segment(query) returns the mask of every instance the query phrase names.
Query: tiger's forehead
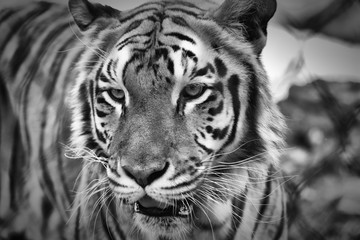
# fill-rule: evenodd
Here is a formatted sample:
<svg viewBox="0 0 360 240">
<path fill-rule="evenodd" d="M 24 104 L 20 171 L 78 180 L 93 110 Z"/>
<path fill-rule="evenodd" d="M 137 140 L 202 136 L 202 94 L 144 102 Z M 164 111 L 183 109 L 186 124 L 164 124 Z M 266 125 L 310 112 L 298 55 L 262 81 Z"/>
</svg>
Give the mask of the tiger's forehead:
<svg viewBox="0 0 360 240">
<path fill-rule="evenodd" d="M 156 46 L 157 44 L 161 45 L 161 40 L 159 39 L 161 35 L 170 36 L 177 36 L 179 40 L 187 41 L 194 44 L 196 43 L 192 37 L 196 36 L 196 30 L 193 28 L 196 23 L 204 19 L 205 11 L 190 3 L 180 2 L 182 3 L 170 2 L 155 2 L 151 3 L 148 3 L 125 13 L 119 18 L 122 28 L 122 35 L 118 42 L 123 44 L 128 41 L 122 42 L 125 40 L 130 40 L 130 38 L 138 37 L 151 38 L 159 40 L 157 41 L 148 42 L 148 46 Z M 178 33 L 180 34 L 174 34 L 174 32 Z"/>
<path fill-rule="evenodd" d="M 144 9 L 139 9 L 136 11 L 143 11 L 141 18 L 132 19 L 131 23 L 127 23 L 121 36 L 109 56 L 109 61 L 116 62 L 115 70 L 118 79 L 123 83 L 127 72 L 131 69 L 136 75 L 143 68 L 151 66 L 157 68 L 156 64 L 161 63 L 166 63 L 169 71 L 173 76 L 176 81 L 187 80 L 185 72 L 189 72 L 196 66 L 204 65 L 211 55 L 205 40 L 200 38 L 196 31 L 191 27 L 196 21 L 200 21 L 196 17 L 201 11 L 195 7 L 195 12 L 189 12 L 189 9 L 194 10 L 191 6 L 171 4 L 172 5 L 156 4 L 150 4 Z"/>
</svg>

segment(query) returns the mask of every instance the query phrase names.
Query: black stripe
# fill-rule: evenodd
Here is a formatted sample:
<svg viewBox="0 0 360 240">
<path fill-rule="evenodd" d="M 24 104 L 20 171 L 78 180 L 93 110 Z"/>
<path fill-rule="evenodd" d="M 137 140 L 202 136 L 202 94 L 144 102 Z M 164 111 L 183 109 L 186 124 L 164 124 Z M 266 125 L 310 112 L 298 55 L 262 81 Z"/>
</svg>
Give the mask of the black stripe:
<svg viewBox="0 0 360 240">
<path fill-rule="evenodd" d="M 10 190 L 10 207 L 13 211 L 17 210 L 18 205 L 21 195 L 19 195 L 23 189 L 24 183 L 23 181 L 27 178 L 22 174 L 24 173 L 22 169 L 27 166 L 26 161 L 23 161 L 27 158 L 24 153 L 21 139 L 20 126 L 18 121 L 16 121 L 13 134 L 13 144 L 11 153 L 11 157 L 9 170 Z"/>
<path fill-rule="evenodd" d="M 171 240 L 173 239 L 165 236 L 159 236 L 158 239 L 155 240 Z"/>
<path fill-rule="evenodd" d="M 189 26 L 185 19 L 181 17 L 177 16 L 174 16 L 170 17 L 171 21 L 175 24 L 183 27 L 189 27 Z"/>
<path fill-rule="evenodd" d="M 123 36 L 129 32 L 139 27 L 144 20 L 145 19 L 139 19 L 141 20 L 136 20 L 130 24 L 124 32 L 125 33 L 122 33 Z"/>
<path fill-rule="evenodd" d="M 5 9 L 7 10 L 2 10 L 1 14 L 2 14 L 0 18 L 0 24 L 5 21 L 14 14 L 14 11 L 9 9 Z"/>
<path fill-rule="evenodd" d="M 5 123 L 4 125 L 5 119 L 2 117 L 4 113 L 4 115 L 8 115 L 10 111 L 8 111 L 9 107 L 9 98 L 6 86 L 2 75 L 0 73 L 0 136 L 3 136 L 3 134 Z M 2 137 L 0 137 L 0 150 L 1 152 L 2 141 Z M 0 177 L 0 186 L 3 186 L 2 177 Z M 2 225 L 4 221 L 0 216 L 0 225 Z M 0 191 L 0 199 L 3 199 L 2 194 L 4 192 Z M 6 195 L 8 194 L 6 193 L 5 193 Z M 1 200 L 0 203 L 1 205 Z"/>
<path fill-rule="evenodd" d="M 30 66 L 28 67 L 28 71 L 25 76 L 26 76 L 26 80 L 25 78 L 22 84 L 23 88 L 24 96 L 22 100 L 22 110 L 24 117 L 24 121 L 26 125 L 28 122 L 28 114 L 27 114 L 29 99 L 29 92 L 31 85 L 31 83 L 34 79 L 35 74 L 38 72 L 40 64 L 43 59 L 42 59 L 48 49 L 49 45 L 49 42 L 46 42 L 39 50 L 36 56 L 34 56 L 34 60 L 32 61 Z M 27 127 L 26 129 L 25 127 L 25 137 L 27 144 L 26 148 L 29 150 L 28 154 L 31 155 L 31 151 L 29 130 L 27 129 L 31 129 L 31 127 Z M 51 6 L 49 5 L 44 5 L 47 6 Z"/>
<path fill-rule="evenodd" d="M 82 103 L 81 109 L 82 119 L 81 117 L 82 126 L 82 130 L 81 132 L 86 135 L 91 134 L 91 123 L 90 125 L 91 117 L 91 110 L 89 105 L 87 92 L 88 90 L 86 84 L 86 82 L 85 82 L 80 85 L 80 86 L 78 94 L 79 98 L 79 102 Z"/>
<path fill-rule="evenodd" d="M 148 40 L 142 42 L 142 46 L 143 45 L 140 51 L 146 52 L 145 51 L 149 48 L 150 48 L 152 42 L 152 38 L 148 38 Z M 132 49 L 134 50 L 138 49 L 136 48 Z"/>
<path fill-rule="evenodd" d="M 174 75 L 174 63 L 172 59 L 168 59 L 168 62 L 167 67 L 171 75 Z"/>
<path fill-rule="evenodd" d="M 267 207 L 268 207 L 270 197 L 271 187 L 271 174 L 269 169 L 268 174 L 267 178 L 263 195 L 261 199 L 259 212 L 258 212 L 254 228 L 252 234 L 252 239 L 254 239 L 255 234 L 257 230 L 258 226 L 262 219 L 262 217 L 263 217 Z"/>
<path fill-rule="evenodd" d="M 154 60 L 156 61 L 163 57 L 163 59 L 167 60 L 166 59 L 168 58 L 169 52 L 167 48 L 159 48 L 155 49 L 155 58 Z"/>
<path fill-rule="evenodd" d="M 103 228 L 103 230 L 106 234 L 107 238 L 111 240 L 115 240 L 117 238 L 115 238 L 113 233 L 112 230 L 107 223 L 106 216 L 106 212 L 103 211 L 106 211 L 108 208 L 105 206 L 100 206 L 101 210 L 100 209 L 101 213 L 100 212 L 101 216 L 101 221 Z"/>
<path fill-rule="evenodd" d="M 48 10 L 52 5 L 51 3 L 41 2 L 38 3 L 39 6 L 35 9 L 31 11 L 24 16 L 21 17 L 17 22 L 12 25 L 11 24 L 11 29 L 13 29 L 6 37 L 4 42 L 2 46 L 0 46 L 0 53 L 4 52 L 4 49 L 7 44 L 12 37 L 16 34 L 18 33 L 18 32 L 22 27 L 25 22 L 28 25 L 35 19 L 42 14 Z"/>
<path fill-rule="evenodd" d="M 126 46 L 130 44 L 135 44 L 140 42 L 137 40 L 132 39 L 132 40 L 127 41 L 125 44 L 118 48 L 118 51 L 120 51 Z M 150 38 L 148 41 L 145 41 L 147 42 L 142 44 L 144 45 L 150 41 L 152 40 Z"/>
<path fill-rule="evenodd" d="M 77 211 L 77 213 L 75 223 L 75 228 L 74 232 L 75 230 L 74 236 L 75 234 L 74 239 L 76 240 L 80 240 L 80 220 L 81 212 L 81 208 L 79 207 Z"/>
<path fill-rule="evenodd" d="M 45 134 L 47 123 L 48 106 L 44 106 L 44 108 L 41 113 L 41 123 L 40 127 L 41 129 L 39 143 L 40 147 L 39 152 L 39 159 L 41 170 L 42 178 L 44 181 L 44 186 L 47 190 L 49 193 L 50 197 L 52 201 L 56 202 L 56 192 L 54 184 L 51 177 L 51 174 L 48 168 L 47 156 L 46 154 L 47 152 L 45 148 L 47 139 L 45 139 Z"/>
<path fill-rule="evenodd" d="M 214 67 L 211 63 L 207 63 L 207 67 L 208 67 L 211 73 L 215 73 L 215 71 Z M 220 83 L 221 83 L 221 82 L 220 81 Z"/>
<path fill-rule="evenodd" d="M 255 71 L 253 67 L 250 63 L 244 61 L 242 64 L 245 66 L 247 71 L 248 71 L 249 77 L 249 91 L 248 96 L 249 94 L 248 107 L 246 113 L 249 123 L 252 123 L 252 127 L 251 125 L 253 131 L 256 131 L 255 125 L 257 124 L 258 101 L 259 95 L 259 86 Z"/>
<path fill-rule="evenodd" d="M 118 67 L 119 62 L 119 58 L 118 58 L 114 61 L 113 68 L 114 70 L 115 68 L 114 72 L 116 79 L 118 76 L 116 70 Z"/>
<path fill-rule="evenodd" d="M 126 42 L 121 46 L 119 45 L 118 49 L 117 49 L 119 52 L 125 47 L 130 44 L 137 43 L 138 43 L 140 42 L 136 39 L 133 39 L 129 40 Z"/>
<path fill-rule="evenodd" d="M 3 77 L 0 72 L 0 111 L 0 116 L 5 113 L 5 115 L 9 115 L 10 101 L 7 89 L 4 78 Z M 1 137 L 2 135 L 3 127 L 2 129 L 4 119 L 1 116 L 0 118 L 0 135 Z M 0 136 L 0 147 L 1 147 L 2 143 L 2 139 Z M 0 179 L 0 184 L 1 182 L 1 177 Z M 0 198 L 1 200 L 1 195 Z"/>
<path fill-rule="evenodd" d="M 15 51 L 10 61 L 10 71 L 13 76 L 15 76 L 18 70 L 22 65 L 23 62 L 27 60 L 27 57 L 30 52 L 32 47 L 33 47 L 34 43 L 37 39 L 38 35 L 39 35 L 44 32 L 47 27 L 48 27 L 48 23 L 44 22 L 38 23 L 35 31 L 31 33 L 29 33 L 28 25 L 32 24 L 28 22 L 22 26 L 20 31 L 18 35 L 21 36 L 19 42 Z M 35 60 L 38 57 L 34 57 Z"/>
<path fill-rule="evenodd" d="M 100 96 L 98 96 L 96 100 L 98 104 L 103 104 L 110 108 L 115 108 L 113 106 L 106 101 L 104 97 Z"/>
<path fill-rule="evenodd" d="M 50 71 L 52 76 L 53 76 L 53 79 L 58 79 L 59 75 L 60 75 L 61 69 L 63 65 L 64 59 L 68 56 L 69 52 L 65 52 L 68 48 L 69 50 L 69 46 L 74 43 L 75 40 L 73 36 L 72 36 L 67 40 L 66 40 L 59 50 L 59 54 L 57 56 L 55 60 L 52 64 Z M 71 71 L 67 71 L 70 73 L 71 73 Z M 68 26 L 69 28 L 69 24 L 67 24 Z M 51 91 L 53 91 L 52 89 Z M 66 81 L 66 78 L 65 79 Z"/>
<path fill-rule="evenodd" d="M 58 77 L 60 70 L 62 61 L 66 55 L 64 53 L 62 57 L 55 58 L 55 62 L 52 65 L 51 70 L 54 70 L 55 66 L 57 71 L 51 71 L 52 80 L 48 81 L 44 89 L 44 94 L 47 100 L 52 96 Z M 66 29 L 70 26 L 67 22 L 63 24 L 59 25 L 50 32 L 43 41 L 46 44 L 41 46 L 44 50 L 39 52 L 38 56 L 35 57 L 35 59 L 39 59 L 39 62 L 34 61 L 38 64 L 41 61 L 42 57 L 51 44 L 54 39 Z M 54 192 L 54 185 L 51 181 L 51 177 L 46 174 L 48 171 L 47 167 L 47 163 L 45 159 L 46 158 L 45 154 L 46 150 L 42 149 L 40 157 L 41 163 L 44 170 L 43 174 L 45 178 L 46 182 L 45 181 L 46 186 L 50 188 L 50 192 Z M 65 185 L 65 179 L 64 174 L 61 176 L 63 172 L 61 159 L 58 156 L 58 163 L 61 163 L 57 166 L 62 171 L 59 171 L 60 177 L 62 180 L 62 184 L 67 200 L 70 200 L 70 196 L 67 188 Z M 48 108 L 45 108 L 42 112 L 43 128 L 46 128 L 46 121 L 48 112 Z M 65 45 L 62 46 L 62 48 L 66 47 L 69 43 L 69 41 L 66 41 Z M 41 139 L 44 140 L 43 131 L 42 132 Z M 31 65 L 35 68 L 35 62 Z M 53 197 L 55 198 L 55 193 L 53 193 Z"/>
<path fill-rule="evenodd" d="M 105 144 L 106 144 L 106 140 L 102 133 L 96 128 L 96 135 L 98 139 L 99 140 Z"/>
<path fill-rule="evenodd" d="M 89 123 L 91 128 L 91 122 L 95 121 L 95 115 L 96 113 L 94 102 L 94 95 L 95 93 L 94 84 L 93 80 L 90 80 L 89 83 L 89 92 L 90 106 L 92 113 L 92 121 L 91 119 Z M 106 143 L 106 139 L 103 137 L 102 133 L 100 133 L 96 126 L 95 122 L 93 128 L 95 128 L 96 135 L 98 140 L 99 140 L 104 143 Z"/>
<path fill-rule="evenodd" d="M 260 94 L 260 85 L 253 67 L 250 63 L 244 61 L 242 64 L 245 66 L 248 72 L 249 79 L 248 90 L 248 104 L 247 108 L 245 112 L 245 116 L 247 124 L 247 131 L 244 136 L 242 144 L 244 144 L 242 151 L 244 155 L 244 158 L 246 158 L 257 155 L 265 151 L 265 147 L 262 141 L 262 139 L 259 135 L 257 128 L 258 124 L 259 104 Z"/>
<path fill-rule="evenodd" d="M 110 83 L 110 81 L 102 72 L 103 64 L 101 64 L 101 65 L 97 71 L 95 79 L 97 80 L 95 81 L 100 81 L 108 83 Z M 98 90 L 94 93 L 97 95 L 98 94 Z M 98 84 L 97 85 L 97 90 L 98 88 L 99 90 Z"/>
<path fill-rule="evenodd" d="M 155 12 L 159 10 L 156 8 L 146 8 L 148 9 L 143 9 L 135 12 L 123 18 L 121 18 L 118 20 L 122 23 L 126 22 L 126 21 L 130 20 L 130 19 L 138 16 L 142 13 L 151 11 L 155 11 Z"/>
<path fill-rule="evenodd" d="M 248 188 L 246 187 L 243 193 L 242 192 L 239 196 L 235 196 L 233 199 L 232 206 L 232 213 L 233 211 L 232 218 L 232 224 L 231 229 L 227 236 L 226 240 L 234 240 L 236 233 L 238 230 L 242 221 L 245 208 L 248 190 Z"/>
<path fill-rule="evenodd" d="M 153 22 L 155 22 L 159 21 L 159 18 L 154 17 L 156 16 L 159 17 L 158 14 L 155 13 L 154 16 L 150 16 L 145 19 L 146 20 Z"/>
<path fill-rule="evenodd" d="M 119 52 L 123 47 L 124 47 L 130 43 L 136 43 L 139 41 L 133 38 L 142 37 L 147 37 L 151 36 L 151 34 L 155 31 L 153 30 L 150 31 L 145 33 L 137 34 L 130 36 L 125 39 L 116 45 L 116 46 Z"/>
<path fill-rule="evenodd" d="M 42 198 L 41 205 L 42 215 L 43 219 L 49 220 L 48 219 L 53 211 L 54 211 L 54 207 L 53 206 L 47 197 L 46 196 Z M 48 229 L 48 224 L 51 222 L 49 221 L 42 221 L 42 224 L 41 229 L 42 233 L 46 233 Z"/>
<path fill-rule="evenodd" d="M 69 77 L 72 72 L 71 70 L 68 70 L 62 80 L 62 85 L 57 89 L 61 89 L 62 93 L 61 95 L 59 111 L 57 113 L 57 117 L 61 125 L 57 130 L 57 139 L 61 139 L 66 142 L 67 142 L 70 135 L 70 131 L 68 127 L 69 126 L 67 120 L 66 115 L 63 113 L 66 112 L 65 107 L 64 101 L 65 97 L 64 91 L 66 88 L 67 81 L 73 81 L 73 77 Z M 64 162 L 63 153 L 60 147 L 56 148 L 57 153 L 58 171 L 60 175 L 60 178 L 65 195 L 65 201 L 69 204 L 71 201 L 70 191 L 66 183 L 66 176 L 64 170 L 65 170 L 63 160 Z M 68 50 L 71 43 L 72 45 L 74 39 L 72 35 L 71 38 L 66 41 L 61 47 L 59 51 L 62 53 L 60 59 L 61 63 L 63 63 L 68 54 L 63 51 Z M 54 78 L 58 79 L 60 75 L 61 69 L 63 66 L 63 64 L 56 65 L 56 60 L 51 67 L 51 72 L 54 72 Z M 72 57 L 71 62 L 77 62 L 79 58 L 83 51 L 79 51 L 76 55 Z M 68 131 L 64 131 L 65 128 Z"/>
<path fill-rule="evenodd" d="M 44 94 L 46 99 L 49 99 L 52 95 L 55 87 L 58 80 L 58 77 L 60 73 L 60 69 L 66 55 L 65 53 L 62 53 L 62 55 L 58 54 L 55 58 L 55 60 L 52 65 L 50 71 L 51 81 L 47 81 L 47 83 L 44 89 Z M 54 39 L 60 35 L 61 33 L 69 28 L 69 24 L 67 23 L 63 23 L 65 24 L 60 25 L 52 30 L 46 37 L 44 41 L 46 43 L 45 47 L 43 44 L 42 48 L 49 48 Z M 69 44 L 68 40 L 66 44 Z"/>
<path fill-rule="evenodd" d="M 285 208 L 282 202 L 282 207 L 281 218 L 280 223 L 278 227 L 275 235 L 273 239 L 274 240 L 278 240 L 280 239 L 282 235 L 284 230 L 285 220 Z"/>
<path fill-rule="evenodd" d="M 219 77 L 225 77 L 225 76 L 227 73 L 227 68 L 224 63 L 220 58 L 216 57 L 214 61 L 216 69 L 218 73 Z"/>
<path fill-rule="evenodd" d="M 119 51 L 120 51 L 126 46 L 129 44 L 138 43 L 138 40 L 136 39 L 130 39 L 132 40 L 123 41 L 122 42 L 118 44 L 117 49 Z"/>
<path fill-rule="evenodd" d="M 110 78 L 114 80 L 114 78 L 111 73 L 111 68 L 113 64 L 113 60 L 111 59 L 108 64 L 106 68 L 107 73 Z M 101 67 L 102 69 L 102 66 Z M 97 81 L 97 78 L 96 79 Z"/>
<path fill-rule="evenodd" d="M 73 63 L 69 68 L 69 71 L 67 71 L 65 79 L 70 82 L 72 82 L 74 77 L 73 76 L 74 70 L 76 66 L 75 62 L 76 63 L 78 63 L 80 58 L 87 49 L 85 48 L 81 48 L 79 52 L 71 59 L 72 64 Z M 70 48 L 67 48 L 68 45 L 64 45 L 64 48 L 60 51 L 64 51 Z M 75 39 L 74 40 L 71 44 L 74 45 Z M 69 44 L 70 46 L 70 42 L 69 40 Z"/>
<path fill-rule="evenodd" d="M 166 190 L 170 190 L 177 189 L 183 187 L 189 186 L 190 185 L 200 178 L 204 177 L 202 176 L 204 175 L 199 175 L 194 178 L 193 178 L 189 181 L 185 181 L 173 186 L 163 187 L 161 187 L 161 189 Z M 179 174 L 177 174 L 170 179 L 174 179 L 181 175 L 183 175 L 178 173 Z M 183 192 L 182 194 L 184 194 Z"/>
<path fill-rule="evenodd" d="M 116 232 L 119 236 L 120 234 L 120 240 L 126 240 L 126 237 L 122 229 L 121 228 L 120 224 L 117 224 L 119 220 L 115 219 L 117 217 L 116 213 L 117 213 L 116 205 L 112 201 L 107 204 L 107 205 L 111 212 L 111 216 L 113 219 L 113 223 L 115 223 Z M 106 191 L 107 196 L 106 199 L 112 199 L 111 196 L 108 195 L 112 194 L 108 191 Z"/>
<path fill-rule="evenodd" d="M 132 57 L 125 63 L 122 73 L 123 84 L 125 85 L 125 74 L 127 69 L 129 65 L 130 64 L 139 58 L 140 54 L 138 53 L 134 53 Z"/>
<path fill-rule="evenodd" d="M 208 72 L 209 68 L 210 67 L 206 66 L 205 67 L 198 70 L 193 73 L 192 73 L 190 77 L 194 78 L 202 76 L 205 76 Z"/>
<path fill-rule="evenodd" d="M 25 231 L 15 231 L 13 232 L 9 232 L 7 235 L 7 236 L 6 240 L 31 240 L 31 239 L 27 237 L 27 235 Z"/>
<path fill-rule="evenodd" d="M 213 85 L 213 88 L 219 91 L 221 94 L 222 96 L 224 94 L 223 83 L 221 82 L 217 82 L 217 83 Z"/>
<path fill-rule="evenodd" d="M 220 101 L 218 106 L 214 108 L 210 108 L 208 111 L 208 113 L 212 116 L 214 116 L 220 114 L 223 110 L 223 105 L 224 105 L 222 100 Z"/>
<path fill-rule="evenodd" d="M 64 158 L 62 157 L 63 155 L 59 146 L 56 147 L 57 169 L 60 177 L 62 188 L 63 189 L 65 196 L 64 194 L 65 199 L 64 202 L 66 202 L 66 205 L 71 202 L 70 190 L 66 184 L 66 177 L 64 164 L 63 162 Z M 61 138 L 60 136 L 65 130 L 61 128 L 65 125 L 60 126 L 62 127 L 58 127 L 56 139 L 63 139 L 65 138 Z M 65 116 L 58 116 L 58 120 L 59 118 L 61 123 L 62 122 L 64 117 Z M 63 113 L 65 110 L 62 111 L 61 107 L 59 112 Z M 69 139 L 64 139 L 67 141 Z"/>
<path fill-rule="evenodd" d="M 212 47 L 214 51 L 219 52 L 220 52 L 220 48 L 221 48 L 218 44 L 217 42 L 211 42 L 211 47 Z"/>
<path fill-rule="evenodd" d="M 202 104 L 210 103 L 213 102 L 217 100 L 217 96 L 215 95 L 209 95 L 209 96 Z"/>
<path fill-rule="evenodd" d="M 98 109 L 96 109 L 96 114 L 98 117 L 103 118 L 109 115 L 107 114 L 109 113 L 106 113 Z"/>
<path fill-rule="evenodd" d="M 178 52 L 176 51 L 180 50 L 180 47 L 177 45 L 172 45 L 170 46 L 174 52 Z"/>
<path fill-rule="evenodd" d="M 101 49 L 98 45 L 97 47 L 98 48 L 87 52 L 91 54 L 87 62 L 87 65 L 81 70 L 86 72 L 89 76 L 93 70 L 99 63 L 100 62 L 102 62 L 102 56 Z"/>
<path fill-rule="evenodd" d="M 183 41 L 187 41 L 193 44 L 196 44 L 194 40 L 191 38 L 187 36 L 177 32 L 169 32 L 171 33 L 166 33 L 165 36 L 168 36 L 175 37 Z"/>
<path fill-rule="evenodd" d="M 116 187 L 128 188 L 126 187 L 128 186 L 119 183 L 119 182 L 116 181 L 109 177 L 108 176 L 108 181 L 113 185 Z M 115 174 L 119 176 L 117 173 Z M 114 172 L 113 170 L 112 172 Z"/>
<path fill-rule="evenodd" d="M 165 77 L 166 82 L 169 84 L 173 83 L 172 82 L 170 78 L 169 77 Z"/>
<path fill-rule="evenodd" d="M 216 140 L 216 139 L 220 139 L 220 140 L 224 139 L 224 138 L 226 135 L 228 131 L 229 126 L 228 128 L 228 126 L 222 129 L 218 128 L 213 129 L 212 134 L 212 138 Z"/>
<path fill-rule="evenodd" d="M 239 122 L 240 109 L 241 105 L 240 104 L 239 90 L 240 80 L 238 76 L 234 74 L 229 78 L 228 83 L 228 88 L 231 94 L 232 98 L 234 116 L 233 125 L 229 136 L 227 140 L 223 146 L 221 150 L 222 150 L 233 142 L 235 138 L 237 132 L 238 120 Z"/>
<path fill-rule="evenodd" d="M 194 135 L 194 139 L 197 145 L 199 145 L 199 147 L 200 147 L 208 154 L 214 153 L 213 152 L 213 150 L 208 148 L 200 143 L 198 141 L 198 136 L 196 135 Z"/>
<path fill-rule="evenodd" d="M 93 133 L 89 132 L 85 135 L 89 135 L 86 137 L 88 137 L 86 141 L 85 147 L 86 147 L 92 150 L 96 153 L 99 149 L 100 148 L 98 144 L 94 139 L 91 134 Z M 92 136 L 89 136 L 90 135 Z"/>
</svg>

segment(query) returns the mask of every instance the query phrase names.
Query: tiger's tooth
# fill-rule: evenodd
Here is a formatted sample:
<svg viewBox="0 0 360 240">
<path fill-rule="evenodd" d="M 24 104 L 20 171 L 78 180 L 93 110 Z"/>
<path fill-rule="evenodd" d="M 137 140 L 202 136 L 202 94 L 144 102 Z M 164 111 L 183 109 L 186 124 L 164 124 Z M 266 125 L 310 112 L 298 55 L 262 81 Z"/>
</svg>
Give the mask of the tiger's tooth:
<svg viewBox="0 0 360 240">
<path fill-rule="evenodd" d="M 134 205 L 134 210 L 135 212 L 139 212 L 140 210 L 140 209 L 139 205 L 136 201 Z"/>
</svg>

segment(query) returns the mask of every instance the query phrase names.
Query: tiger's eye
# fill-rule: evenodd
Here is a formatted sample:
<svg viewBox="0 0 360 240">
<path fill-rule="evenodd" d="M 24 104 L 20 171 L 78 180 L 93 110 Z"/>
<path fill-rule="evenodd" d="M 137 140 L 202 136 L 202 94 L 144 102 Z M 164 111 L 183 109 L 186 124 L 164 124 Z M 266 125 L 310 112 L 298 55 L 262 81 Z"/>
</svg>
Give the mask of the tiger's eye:
<svg viewBox="0 0 360 240">
<path fill-rule="evenodd" d="M 183 91 L 184 96 L 190 98 L 196 98 L 200 96 L 201 96 L 205 89 L 204 85 L 200 84 L 190 84 L 186 86 Z"/>
<path fill-rule="evenodd" d="M 111 98 L 115 101 L 123 101 L 125 98 L 125 94 L 123 90 L 117 89 L 112 89 L 107 91 L 109 92 L 108 93 Z"/>
</svg>

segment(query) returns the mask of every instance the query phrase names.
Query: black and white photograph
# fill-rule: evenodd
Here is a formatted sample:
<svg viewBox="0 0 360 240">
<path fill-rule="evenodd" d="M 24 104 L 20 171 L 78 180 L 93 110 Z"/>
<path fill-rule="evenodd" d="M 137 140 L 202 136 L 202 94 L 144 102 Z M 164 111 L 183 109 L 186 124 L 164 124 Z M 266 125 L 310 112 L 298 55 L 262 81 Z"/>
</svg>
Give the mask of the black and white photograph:
<svg viewBox="0 0 360 240">
<path fill-rule="evenodd" d="M 0 0 L 0 240 L 360 240 L 360 0 L 56 0 Z"/>
</svg>

